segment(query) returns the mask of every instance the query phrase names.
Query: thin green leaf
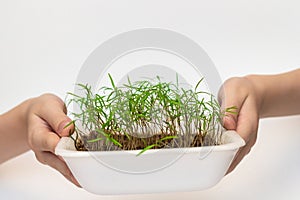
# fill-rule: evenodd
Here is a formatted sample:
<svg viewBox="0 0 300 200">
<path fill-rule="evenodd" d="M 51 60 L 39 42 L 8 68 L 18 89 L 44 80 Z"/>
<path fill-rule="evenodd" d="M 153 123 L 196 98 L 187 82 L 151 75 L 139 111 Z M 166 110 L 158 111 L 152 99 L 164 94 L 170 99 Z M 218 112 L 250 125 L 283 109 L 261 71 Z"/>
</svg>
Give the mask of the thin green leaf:
<svg viewBox="0 0 300 200">
<path fill-rule="evenodd" d="M 153 144 L 151 145 L 150 145 L 141 150 L 136 156 L 140 156 L 142 154 L 146 151 L 153 148 L 154 147 L 159 145 L 157 144 Z"/>
</svg>

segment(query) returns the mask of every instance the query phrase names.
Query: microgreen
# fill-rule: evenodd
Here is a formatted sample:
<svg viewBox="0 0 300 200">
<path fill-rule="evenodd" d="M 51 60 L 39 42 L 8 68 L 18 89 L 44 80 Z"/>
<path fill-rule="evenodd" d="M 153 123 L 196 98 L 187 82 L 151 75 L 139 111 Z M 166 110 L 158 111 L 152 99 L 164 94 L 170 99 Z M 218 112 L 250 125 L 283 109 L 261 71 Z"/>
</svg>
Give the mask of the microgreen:
<svg viewBox="0 0 300 200">
<path fill-rule="evenodd" d="M 83 97 L 72 93 L 68 93 L 69 97 L 68 106 L 72 103 L 78 105 L 79 111 L 71 113 L 74 119 L 71 124 L 75 124 L 75 142 L 82 144 L 85 147 L 78 148 L 79 144 L 75 145 L 77 149 L 106 151 L 115 150 L 142 150 L 136 155 L 139 155 L 150 149 L 165 148 L 195 147 L 200 146 L 215 145 L 219 144 L 222 131 L 221 123 L 223 116 L 227 113 L 235 113 L 236 107 L 231 107 L 221 111 L 219 104 L 211 94 L 203 91 L 199 91 L 199 85 L 203 82 L 203 78 L 196 84 L 195 88 L 189 89 L 181 88 L 176 77 L 176 83 L 168 82 L 163 82 L 159 76 L 153 79 L 149 79 L 133 82 L 130 81 L 129 76 L 127 83 L 119 87 L 115 83 L 111 75 L 108 74 L 111 86 L 102 87 L 97 93 L 93 93 L 91 87 L 87 84 L 78 84 L 78 86 L 84 93 Z M 82 140 L 78 142 L 78 137 Z"/>
</svg>

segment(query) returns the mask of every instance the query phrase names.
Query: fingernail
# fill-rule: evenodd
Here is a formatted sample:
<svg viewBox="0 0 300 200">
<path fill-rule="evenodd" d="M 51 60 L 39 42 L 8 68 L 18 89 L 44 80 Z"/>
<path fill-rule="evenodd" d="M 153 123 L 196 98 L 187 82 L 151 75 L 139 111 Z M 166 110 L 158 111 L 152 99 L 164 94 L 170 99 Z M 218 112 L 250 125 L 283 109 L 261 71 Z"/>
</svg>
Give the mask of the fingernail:
<svg viewBox="0 0 300 200">
<path fill-rule="evenodd" d="M 225 116 L 223 120 L 223 124 L 226 129 L 232 130 L 236 129 L 236 123 L 235 119 L 231 116 Z"/>
<path fill-rule="evenodd" d="M 65 120 L 61 122 L 58 127 L 58 134 L 62 136 L 64 136 L 62 134 L 65 128 L 66 129 L 67 128 L 70 122 L 70 120 Z M 67 134 L 66 136 L 68 136 Z"/>
<path fill-rule="evenodd" d="M 58 125 L 58 130 L 57 130 L 59 134 L 61 133 L 67 124 L 66 122 L 60 122 L 59 127 Z"/>
</svg>

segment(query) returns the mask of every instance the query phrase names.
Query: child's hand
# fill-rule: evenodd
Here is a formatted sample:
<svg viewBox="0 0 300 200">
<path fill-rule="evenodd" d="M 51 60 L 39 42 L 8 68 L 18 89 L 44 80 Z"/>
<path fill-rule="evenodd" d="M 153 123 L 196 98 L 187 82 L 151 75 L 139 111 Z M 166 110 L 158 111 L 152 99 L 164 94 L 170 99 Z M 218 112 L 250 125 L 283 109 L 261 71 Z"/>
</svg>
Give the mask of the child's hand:
<svg viewBox="0 0 300 200">
<path fill-rule="evenodd" d="M 69 136 L 69 134 L 73 132 L 73 126 L 64 127 L 71 121 L 66 115 L 67 110 L 64 103 L 61 99 L 54 95 L 50 94 L 45 94 L 41 96 L 30 100 L 31 102 L 28 108 L 27 117 L 27 123 L 28 143 L 30 147 L 34 152 L 38 161 L 42 163 L 50 166 L 57 170 L 61 173 L 69 180 L 78 186 L 80 185 L 76 180 L 67 166 L 63 159 L 54 154 L 55 147 L 59 141 L 60 137 L 65 136 Z"/>
<path fill-rule="evenodd" d="M 245 156 L 250 152 L 251 148 L 256 142 L 257 134 L 258 127 L 259 115 L 258 111 L 260 107 L 260 100 L 256 90 L 249 77 L 245 77 L 241 78 L 233 78 L 229 79 L 224 83 L 219 92 L 219 100 L 222 108 L 237 106 L 237 114 L 229 114 L 223 118 L 224 127 L 229 130 L 236 130 L 239 135 L 245 140 L 246 144 L 244 147 L 240 148 L 229 168 L 227 173 L 230 173 L 239 163 L 243 158 Z"/>
</svg>

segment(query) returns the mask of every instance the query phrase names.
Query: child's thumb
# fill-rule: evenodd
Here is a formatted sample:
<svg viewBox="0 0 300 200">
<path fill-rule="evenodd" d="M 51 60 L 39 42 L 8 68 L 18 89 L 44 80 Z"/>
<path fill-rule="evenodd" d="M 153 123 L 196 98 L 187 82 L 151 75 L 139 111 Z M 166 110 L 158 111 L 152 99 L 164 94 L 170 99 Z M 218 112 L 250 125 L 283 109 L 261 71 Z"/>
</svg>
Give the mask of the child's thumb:
<svg viewBox="0 0 300 200">
<path fill-rule="evenodd" d="M 66 107 L 64 103 L 61 99 L 54 95 L 50 94 L 45 94 L 47 95 L 43 95 L 39 98 L 43 98 L 42 104 L 43 103 L 44 103 L 36 113 L 39 117 L 43 119 L 50 125 L 54 132 L 55 132 L 60 136 L 69 136 L 74 130 L 74 124 L 73 124 L 71 119 L 66 115 L 67 111 Z"/>
</svg>

